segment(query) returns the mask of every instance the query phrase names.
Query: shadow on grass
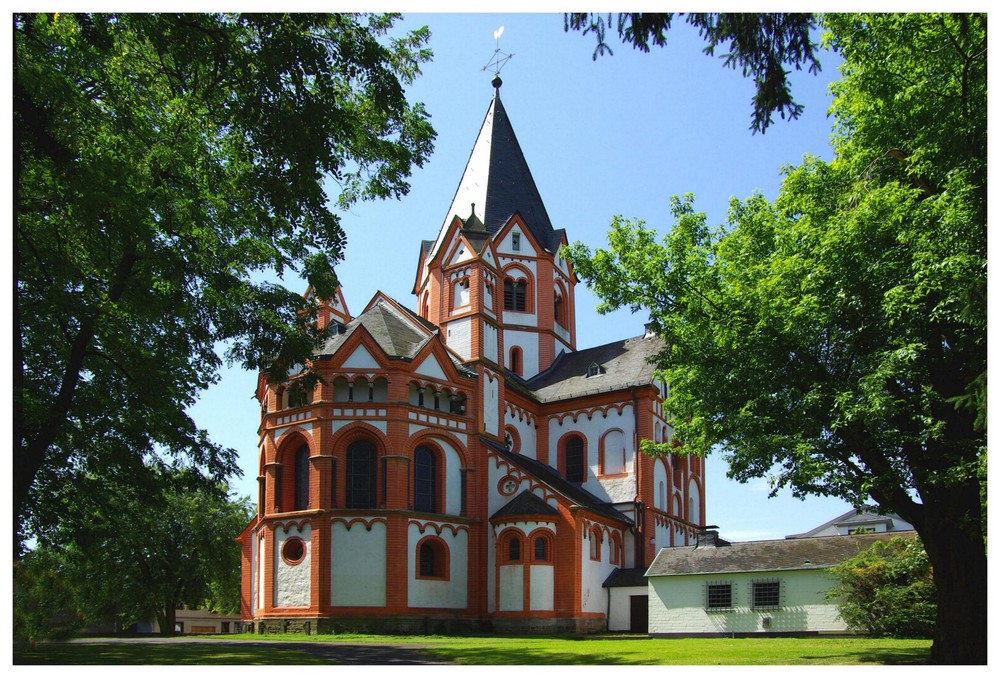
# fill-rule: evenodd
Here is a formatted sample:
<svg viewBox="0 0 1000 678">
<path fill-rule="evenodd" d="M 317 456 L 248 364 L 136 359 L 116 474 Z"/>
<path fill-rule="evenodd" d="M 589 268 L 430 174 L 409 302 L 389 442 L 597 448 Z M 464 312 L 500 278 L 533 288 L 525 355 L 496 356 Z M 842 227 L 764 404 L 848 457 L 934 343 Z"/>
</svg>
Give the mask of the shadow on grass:
<svg viewBox="0 0 1000 678">
<path fill-rule="evenodd" d="M 272 643 L 191 642 L 150 643 L 136 642 L 119 643 L 99 642 L 45 643 L 33 647 L 14 647 L 13 660 L 14 665 L 299 665 L 411 665 L 437 663 L 441 661 L 416 649 L 370 644 L 310 643 L 296 644 L 292 642 Z"/>
<path fill-rule="evenodd" d="M 930 647 L 916 648 L 893 648 L 861 650 L 824 656 L 816 655 L 803 655 L 804 660 L 816 660 L 812 663 L 829 664 L 859 664 L 882 665 L 927 665 L 930 657 Z"/>
</svg>

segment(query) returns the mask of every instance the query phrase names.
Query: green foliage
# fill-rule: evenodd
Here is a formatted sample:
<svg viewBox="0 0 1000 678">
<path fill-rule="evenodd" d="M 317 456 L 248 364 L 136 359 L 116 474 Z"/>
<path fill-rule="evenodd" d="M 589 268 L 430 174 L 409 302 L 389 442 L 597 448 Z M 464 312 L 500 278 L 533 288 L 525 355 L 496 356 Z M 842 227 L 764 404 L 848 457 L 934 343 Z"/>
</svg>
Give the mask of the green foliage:
<svg viewBox="0 0 1000 678">
<path fill-rule="evenodd" d="M 808 157 L 800 167 L 787 168 L 778 198 L 772 203 L 759 194 L 730 205 L 728 228 L 709 228 L 689 196 L 671 201 L 675 223 L 662 241 L 641 222 L 614 218 L 606 249 L 593 252 L 578 242 L 566 252 L 577 273 L 603 299 L 600 309 L 645 308 L 668 347 L 658 358 L 661 374 L 671 387 L 665 408 L 673 414 L 676 434 L 691 454 L 723 449 L 733 479 L 770 478 L 774 491 L 789 487 L 795 496 L 833 495 L 860 506 L 871 499 L 917 527 L 935 568 L 939 593 L 938 647 L 949 664 L 985 659 L 985 560 L 984 523 L 986 376 L 986 95 L 984 15 L 825 16 L 829 44 L 844 56 L 843 78 L 834 88 L 835 158 L 831 163 Z M 646 444 L 651 453 L 666 451 Z"/>
<path fill-rule="evenodd" d="M 915 638 L 930 638 L 933 633 L 936 614 L 935 590 L 930 563 L 919 539 L 897 537 L 885 542 L 877 542 L 856 556 L 836 566 L 831 570 L 838 580 L 837 586 L 828 593 L 828 599 L 838 601 L 841 616 L 851 629 L 876 637 Z"/>
<path fill-rule="evenodd" d="M 42 547 L 28 553 L 13 564 L 13 595 L 12 599 L 13 635 L 16 640 L 36 641 L 66 638 L 84 625 L 85 620 L 77 611 L 77 594 L 73 583 L 67 575 L 65 563 L 55 550 Z"/>
<path fill-rule="evenodd" d="M 219 479 L 237 471 L 235 452 L 212 443 L 184 412 L 201 390 L 218 379 L 218 346 L 228 346 L 228 359 L 282 381 L 289 367 L 303 363 L 319 339 L 307 321 L 315 311 L 314 299 L 264 280 L 272 274 L 303 273 L 321 295 L 337 285 L 332 266 L 340 259 L 346 239 L 336 212 L 357 200 L 400 196 L 408 190 L 407 176 L 431 153 L 434 134 L 423 106 L 406 102 L 403 90 L 430 57 L 426 28 L 391 38 L 395 15 L 308 14 L 27 14 L 14 16 L 15 235 L 14 240 L 14 520 L 18 540 L 24 537 L 23 520 L 34 513 L 38 469 L 101 468 L 147 453 L 183 458 Z M 333 177 L 340 195 L 326 195 L 323 180 Z"/>
<path fill-rule="evenodd" d="M 776 111 L 782 118 L 797 119 L 805 108 L 793 100 L 786 65 L 799 70 L 805 65 L 811 74 L 820 71 L 820 64 L 814 53 L 816 47 L 812 35 L 818 21 L 813 14 L 775 13 L 681 13 L 687 23 L 698 29 L 701 37 L 708 43 L 703 52 L 712 56 L 720 45 L 728 50 L 722 57 L 724 66 L 742 69 L 742 75 L 753 77 L 756 87 L 753 103 L 752 131 L 764 133 L 773 122 L 773 115 Z M 570 13 L 565 15 L 565 31 L 577 30 L 585 34 L 593 32 L 597 41 L 593 57 L 614 52 L 606 41 L 606 31 L 613 23 L 623 42 L 647 53 L 651 45 L 665 48 L 674 13 L 619 13 L 615 18 L 595 13 Z"/>
<path fill-rule="evenodd" d="M 138 621 L 158 618 L 161 628 L 172 632 L 175 609 L 178 604 L 197 605 L 226 615 L 239 612 L 241 554 L 236 538 L 253 517 L 249 499 L 231 500 L 227 495 L 227 486 L 217 484 L 188 469 L 169 468 L 157 463 L 138 469 L 109 469 L 99 474 L 86 475 L 54 487 L 55 494 L 44 502 L 58 507 L 65 513 L 41 534 L 42 552 L 55 551 L 67 579 L 73 583 L 75 611 L 89 623 L 106 622 L 125 628 Z"/>
</svg>

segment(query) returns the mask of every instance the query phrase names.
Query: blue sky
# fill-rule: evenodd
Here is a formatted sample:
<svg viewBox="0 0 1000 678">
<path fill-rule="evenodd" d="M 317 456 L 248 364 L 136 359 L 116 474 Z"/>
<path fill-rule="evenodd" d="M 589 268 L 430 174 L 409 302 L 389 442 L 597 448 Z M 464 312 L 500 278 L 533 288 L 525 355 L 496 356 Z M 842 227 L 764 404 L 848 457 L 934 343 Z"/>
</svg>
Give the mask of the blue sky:
<svg viewBox="0 0 1000 678">
<path fill-rule="evenodd" d="M 341 216 L 348 239 L 345 260 L 337 269 L 350 310 L 357 314 L 379 289 L 412 309 L 416 307 L 412 291 L 420 240 L 434 238 L 443 223 L 493 93 L 491 72 L 484 71 L 496 48 L 493 32 L 504 25 L 499 49 L 514 56 L 503 66 L 501 96 L 554 227 L 592 247 L 602 247 L 613 215 L 642 219 L 661 233 L 670 228 L 669 198 L 694 193 L 696 208 L 706 213 L 710 224 L 724 223 L 730 198 L 746 199 L 757 190 L 773 200 L 781 183 L 780 167 L 801 162 L 804 154 L 831 158 L 828 84 L 837 78 L 837 57 L 821 54 L 823 70 L 817 77 L 804 72 L 793 74 L 793 96 L 807 108 L 799 120 L 777 122 L 763 135 L 750 133 L 752 82 L 702 51 L 704 43 L 682 22 L 668 33 L 668 45 L 645 54 L 611 40 L 615 55 L 593 58 L 594 37 L 564 32 L 562 14 L 407 14 L 403 26 L 429 25 L 434 58 L 408 92 L 410 100 L 425 102 L 438 135 L 431 160 L 413 173 L 410 193 L 399 201 L 360 204 Z M 731 540 L 779 538 L 815 527 L 851 508 L 842 500 L 818 498 L 796 500 L 786 491 L 769 500 L 766 479 L 742 485 L 725 478 L 726 463 L 718 454 L 708 459 L 706 519 Z M 257 377 L 238 368 L 224 369 L 220 382 L 207 391 L 189 412 L 215 441 L 239 450 L 244 477 L 233 484 L 238 494 L 256 497 L 258 404 L 252 398 Z M 594 311 L 597 300 L 581 283 L 576 290 L 579 349 L 642 334 L 645 314 L 625 311 L 602 317 Z M 285 284 L 304 292 L 303 281 L 286 278 Z"/>
</svg>

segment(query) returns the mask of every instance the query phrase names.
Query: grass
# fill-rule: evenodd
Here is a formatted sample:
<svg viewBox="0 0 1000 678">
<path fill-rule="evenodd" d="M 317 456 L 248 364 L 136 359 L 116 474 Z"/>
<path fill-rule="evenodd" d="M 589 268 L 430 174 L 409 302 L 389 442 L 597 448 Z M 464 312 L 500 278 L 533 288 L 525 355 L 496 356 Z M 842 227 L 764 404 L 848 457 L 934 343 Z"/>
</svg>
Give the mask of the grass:
<svg viewBox="0 0 1000 678">
<path fill-rule="evenodd" d="M 929 658 L 930 641 L 856 638 L 702 638 L 690 639 L 592 638 L 502 636 L 451 637 L 437 636 L 365 636 L 348 634 L 333 636 L 217 636 L 213 642 L 136 642 L 118 643 L 96 639 L 85 642 L 40 644 L 34 648 L 14 646 L 13 664 L 110 665 L 252 665 L 337 664 L 337 645 L 394 644 L 417 647 L 433 660 L 470 665 L 883 665 L 924 664 Z M 223 642 L 230 639 L 279 641 L 279 645 L 261 645 Z"/>
</svg>

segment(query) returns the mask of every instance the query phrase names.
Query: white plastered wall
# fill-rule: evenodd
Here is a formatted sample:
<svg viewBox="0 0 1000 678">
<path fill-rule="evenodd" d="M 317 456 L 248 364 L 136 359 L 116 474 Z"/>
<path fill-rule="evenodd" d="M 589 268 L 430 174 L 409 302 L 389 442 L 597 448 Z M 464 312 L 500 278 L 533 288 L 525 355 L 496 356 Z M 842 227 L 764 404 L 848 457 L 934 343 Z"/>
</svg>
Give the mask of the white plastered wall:
<svg viewBox="0 0 1000 678">
<path fill-rule="evenodd" d="M 364 520 L 357 520 L 349 526 L 339 522 L 333 524 L 331 528 L 331 606 L 385 607 L 386 602 L 386 525 L 379 521 L 369 523 Z"/>
<path fill-rule="evenodd" d="M 408 528 L 408 606 L 412 608 L 438 608 L 463 609 L 467 607 L 468 575 L 468 534 L 466 530 L 443 529 L 439 535 L 433 530 L 425 530 L 422 534 L 419 525 L 411 523 Z M 416 575 L 417 559 L 417 543 L 428 534 L 433 534 L 446 543 L 449 553 L 449 572 L 446 580 L 419 579 Z"/>
<path fill-rule="evenodd" d="M 311 527 L 307 524 L 300 528 L 296 526 L 286 528 L 278 527 L 275 531 L 274 570 L 274 606 L 279 607 L 308 607 L 310 603 L 311 547 L 310 541 Z M 298 564 L 291 565 L 282 558 L 281 551 L 287 540 L 294 537 L 300 538 L 305 543 L 305 555 Z"/>
</svg>

